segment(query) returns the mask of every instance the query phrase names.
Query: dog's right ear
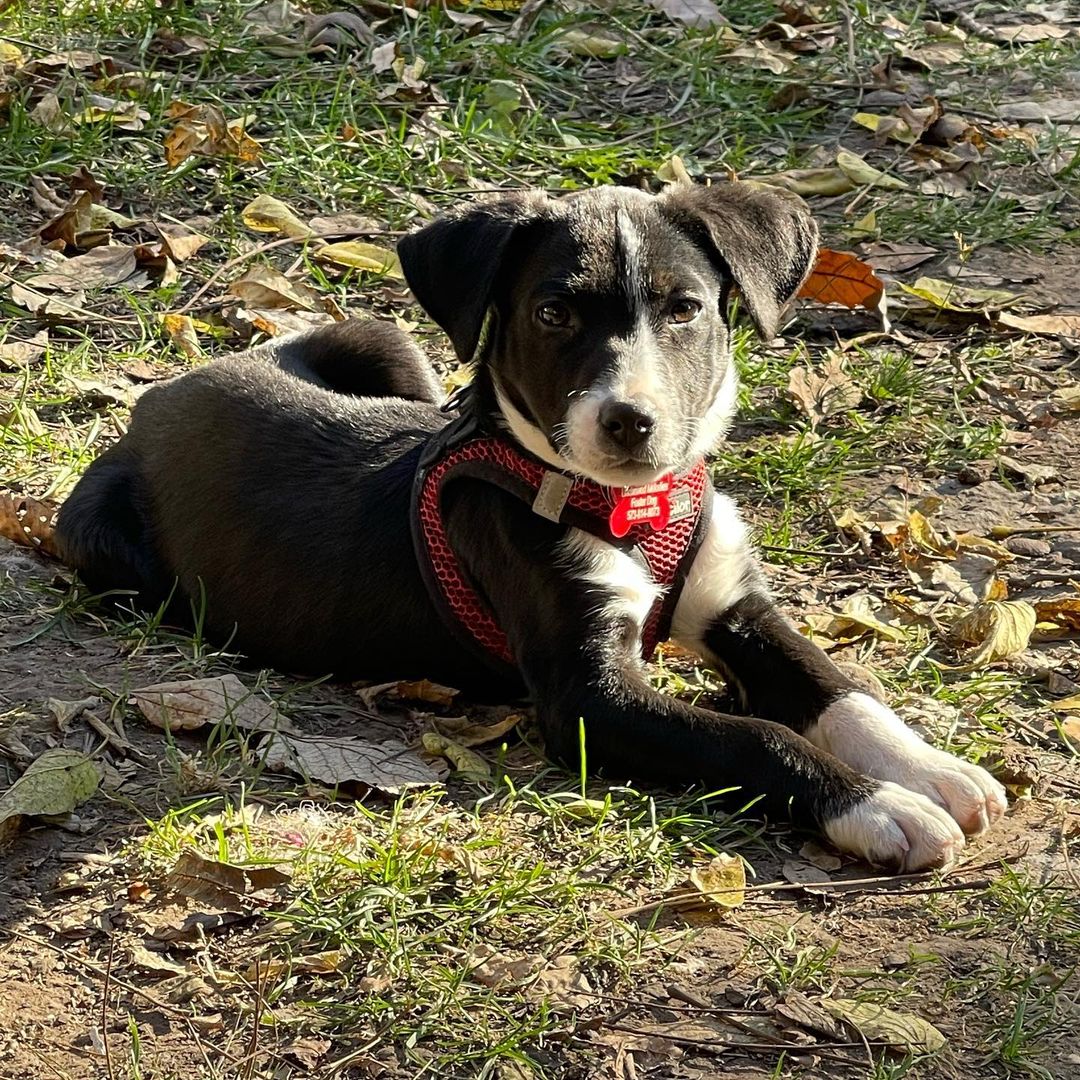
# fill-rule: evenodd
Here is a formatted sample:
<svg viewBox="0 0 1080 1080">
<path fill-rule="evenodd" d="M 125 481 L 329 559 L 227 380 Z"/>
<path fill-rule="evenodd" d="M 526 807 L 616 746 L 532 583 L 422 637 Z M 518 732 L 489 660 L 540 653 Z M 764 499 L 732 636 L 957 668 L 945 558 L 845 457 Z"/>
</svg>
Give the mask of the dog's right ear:
<svg viewBox="0 0 1080 1080">
<path fill-rule="evenodd" d="M 423 308 L 448 335 L 460 360 L 467 363 L 474 358 L 496 277 L 500 270 L 507 247 L 516 230 L 539 216 L 547 199 L 543 192 L 521 191 L 470 204 L 441 217 L 399 240 L 397 250 L 407 283 Z"/>
</svg>

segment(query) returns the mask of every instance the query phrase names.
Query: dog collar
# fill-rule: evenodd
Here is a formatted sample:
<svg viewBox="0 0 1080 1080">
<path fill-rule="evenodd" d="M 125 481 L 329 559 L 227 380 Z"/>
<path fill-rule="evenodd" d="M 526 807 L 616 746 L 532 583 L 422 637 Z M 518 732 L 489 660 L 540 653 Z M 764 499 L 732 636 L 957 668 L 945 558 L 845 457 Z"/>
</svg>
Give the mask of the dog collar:
<svg viewBox="0 0 1080 1080">
<path fill-rule="evenodd" d="M 638 488 L 614 488 L 553 469 L 500 433 L 481 432 L 467 413 L 448 424 L 426 447 L 417 469 L 413 492 L 413 538 L 418 560 L 432 596 L 449 627 L 476 652 L 504 671 L 513 667 L 513 656 L 505 634 L 461 566 L 449 542 L 443 520 L 442 497 L 450 484 L 461 478 L 479 479 L 496 485 L 527 504 L 539 517 L 580 529 L 634 555 L 642 563 L 662 592 L 645 620 L 642 632 L 642 657 L 650 659 L 658 642 L 666 638 L 685 577 L 703 537 L 712 487 L 703 459 L 682 474 L 671 474 Z"/>
</svg>

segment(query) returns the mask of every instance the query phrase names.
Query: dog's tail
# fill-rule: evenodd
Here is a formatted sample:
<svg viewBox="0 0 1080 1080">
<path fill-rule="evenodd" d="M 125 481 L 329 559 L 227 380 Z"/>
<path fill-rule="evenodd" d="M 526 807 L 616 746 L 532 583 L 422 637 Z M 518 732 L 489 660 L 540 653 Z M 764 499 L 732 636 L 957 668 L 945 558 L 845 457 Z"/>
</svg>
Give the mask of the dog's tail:
<svg viewBox="0 0 1080 1080">
<path fill-rule="evenodd" d="M 396 397 L 439 404 L 445 396 L 428 357 L 409 335 L 390 322 L 375 320 L 348 319 L 284 341 L 276 351 L 278 364 L 285 371 L 338 393 L 362 397 Z"/>
</svg>

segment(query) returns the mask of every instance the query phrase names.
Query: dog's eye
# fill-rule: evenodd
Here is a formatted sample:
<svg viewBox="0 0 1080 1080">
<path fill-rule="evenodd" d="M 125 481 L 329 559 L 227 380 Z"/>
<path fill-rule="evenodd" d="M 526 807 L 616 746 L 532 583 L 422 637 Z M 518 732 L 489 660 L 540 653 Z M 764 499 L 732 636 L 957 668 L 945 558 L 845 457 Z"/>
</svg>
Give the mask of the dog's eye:
<svg viewBox="0 0 1080 1080">
<path fill-rule="evenodd" d="M 669 321 L 678 324 L 683 324 L 691 322 L 699 315 L 702 309 L 701 303 L 696 300 L 688 298 L 682 298 L 673 302 L 669 310 Z"/>
<path fill-rule="evenodd" d="M 536 311 L 536 318 L 545 325 L 557 328 L 565 328 L 571 322 L 571 311 L 567 304 L 557 301 L 551 301 L 541 304 Z"/>
</svg>

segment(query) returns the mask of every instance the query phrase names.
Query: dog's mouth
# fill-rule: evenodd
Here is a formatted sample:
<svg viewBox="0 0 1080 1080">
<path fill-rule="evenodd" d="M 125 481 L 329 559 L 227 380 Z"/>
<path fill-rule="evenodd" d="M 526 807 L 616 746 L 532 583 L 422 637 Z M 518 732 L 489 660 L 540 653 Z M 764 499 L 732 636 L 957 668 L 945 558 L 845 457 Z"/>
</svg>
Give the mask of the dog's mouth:
<svg viewBox="0 0 1080 1080">
<path fill-rule="evenodd" d="M 619 487 L 633 487 L 648 484 L 669 472 L 677 471 L 677 467 L 632 455 L 618 456 L 597 452 L 577 453 L 568 445 L 557 446 L 559 455 L 566 463 L 566 468 L 604 486 Z"/>
</svg>

